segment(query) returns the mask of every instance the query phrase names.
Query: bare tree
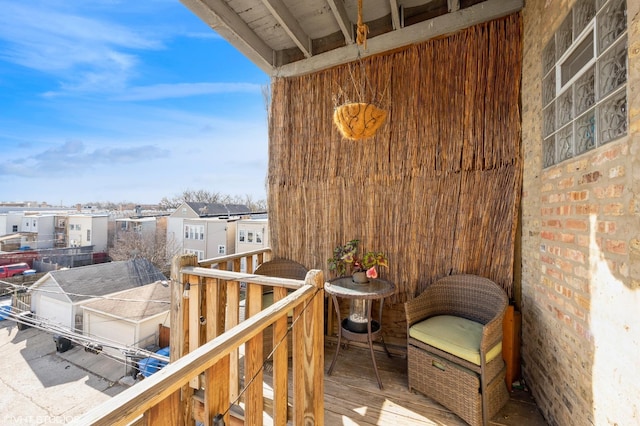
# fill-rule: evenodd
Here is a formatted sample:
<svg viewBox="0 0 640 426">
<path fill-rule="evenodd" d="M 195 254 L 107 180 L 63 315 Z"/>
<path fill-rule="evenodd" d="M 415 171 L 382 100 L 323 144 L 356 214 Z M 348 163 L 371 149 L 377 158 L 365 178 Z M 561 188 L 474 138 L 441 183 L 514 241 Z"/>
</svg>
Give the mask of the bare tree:
<svg viewBox="0 0 640 426">
<path fill-rule="evenodd" d="M 117 261 L 133 259 L 139 257 L 147 259 L 165 273 L 169 270 L 171 260 L 178 252 L 177 245 L 172 241 L 167 241 L 166 229 L 159 228 L 155 233 L 144 233 L 133 230 L 125 231 L 120 231 L 116 237 L 114 244 L 109 250 L 109 255 L 112 260 Z"/>
<path fill-rule="evenodd" d="M 166 210 L 171 209 L 175 209 L 185 202 L 211 203 L 234 204 L 243 204 L 250 208 L 251 211 L 266 211 L 266 201 L 262 200 L 254 201 L 250 195 L 240 196 L 233 196 L 226 194 L 222 194 L 219 192 L 212 192 L 205 190 L 195 190 L 187 189 L 182 193 L 171 198 L 163 197 L 159 203 L 160 207 Z"/>
</svg>

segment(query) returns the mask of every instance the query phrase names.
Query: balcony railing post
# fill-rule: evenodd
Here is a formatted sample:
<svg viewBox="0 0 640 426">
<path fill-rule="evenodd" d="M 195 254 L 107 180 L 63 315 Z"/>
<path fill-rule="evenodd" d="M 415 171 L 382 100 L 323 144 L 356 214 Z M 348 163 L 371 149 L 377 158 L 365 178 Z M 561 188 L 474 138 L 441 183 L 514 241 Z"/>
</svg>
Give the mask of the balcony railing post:
<svg viewBox="0 0 640 426">
<path fill-rule="evenodd" d="M 294 309 L 294 319 L 301 310 L 303 315 L 294 325 L 293 380 L 294 412 L 294 424 L 315 424 L 320 425 L 324 424 L 324 341 L 323 337 L 324 321 L 324 280 L 322 270 L 311 270 L 306 276 L 305 283 L 313 286 L 318 290 L 310 301 L 306 308 L 302 307 Z"/>
<path fill-rule="evenodd" d="M 261 424 L 263 419 L 264 402 L 263 397 L 263 372 L 262 367 L 264 359 L 263 355 L 263 334 L 261 332 L 249 340 L 245 345 L 245 354 L 244 358 L 245 364 L 244 370 L 245 376 L 245 386 L 248 386 L 245 398 L 245 420 L 246 424 Z M 248 283 L 246 291 L 245 314 L 247 318 L 262 312 L 262 286 L 258 284 Z M 252 264 L 247 258 L 247 268 Z M 255 375 L 255 379 L 250 385 L 249 382 Z"/>
<path fill-rule="evenodd" d="M 172 362 L 187 354 L 188 342 L 185 335 L 184 327 L 188 324 L 188 309 L 182 296 L 184 291 L 184 279 L 180 271 L 184 266 L 197 266 L 197 257 L 193 255 L 183 255 L 173 257 L 171 269 L 171 290 L 172 296 L 171 301 L 170 358 Z M 184 386 L 181 390 L 175 392 L 160 403 L 149 409 L 145 416 L 149 424 L 186 425 L 190 421 L 191 402 L 189 396 L 191 392 L 188 386 Z"/>
<path fill-rule="evenodd" d="M 284 316 L 276 321 L 273 325 L 273 341 L 271 347 L 276 348 L 273 357 L 273 397 L 274 403 L 272 415 L 273 415 L 273 425 L 286 425 L 288 420 L 288 352 L 293 348 L 288 348 L 289 340 L 287 338 L 288 316 Z M 274 287 L 274 301 L 280 300 L 287 296 L 287 289 L 282 287 Z"/>
</svg>

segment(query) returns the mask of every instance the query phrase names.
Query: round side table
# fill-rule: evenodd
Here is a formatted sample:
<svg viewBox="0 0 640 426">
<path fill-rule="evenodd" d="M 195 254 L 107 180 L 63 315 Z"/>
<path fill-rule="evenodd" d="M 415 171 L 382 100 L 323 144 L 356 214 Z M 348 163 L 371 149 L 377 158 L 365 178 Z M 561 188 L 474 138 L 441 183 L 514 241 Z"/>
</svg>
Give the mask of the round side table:
<svg viewBox="0 0 640 426">
<path fill-rule="evenodd" d="M 325 283 L 324 291 L 332 296 L 338 322 L 338 335 L 337 348 L 327 374 L 331 375 L 340 351 L 342 337 L 349 341 L 363 342 L 368 344 L 379 387 L 383 388 L 376 364 L 373 347 L 373 342 L 380 339 L 387 354 L 391 356 L 387 348 L 381 333 L 382 327 L 382 319 L 383 299 L 395 293 L 395 284 L 382 279 L 369 279 L 368 283 L 359 284 L 354 282 L 350 276 L 335 279 Z M 339 298 L 359 301 L 364 304 L 365 317 L 362 326 L 355 325 L 348 315 L 342 320 L 338 301 Z M 372 318 L 371 313 L 374 300 L 380 300 L 377 320 Z"/>
</svg>

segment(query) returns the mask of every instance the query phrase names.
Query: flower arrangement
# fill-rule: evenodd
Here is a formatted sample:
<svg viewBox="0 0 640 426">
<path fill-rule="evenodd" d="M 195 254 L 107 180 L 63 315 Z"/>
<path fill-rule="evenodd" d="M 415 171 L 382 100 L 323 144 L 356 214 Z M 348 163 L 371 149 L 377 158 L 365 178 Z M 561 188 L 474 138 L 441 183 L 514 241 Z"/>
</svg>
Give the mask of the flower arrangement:
<svg viewBox="0 0 640 426">
<path fill-rule="evenodd" d="M 328 259 L 329 271 L 336 271 L 339 276 L 344 276 L 347 271 L 347 265 L 351 265 L 351 272 L 366 272 L 366 277 L 374 279 L 378 277 L 378 272 L 375 266 L 388 267 L 388 261 L 386 255 L 382 252 L 369 251 L 365 253 L 359 258 L 358 253 L 359 239 L 353 239 L 345 244 L 335 247 L 333 251 L 333 257 Z"/>
</svg>

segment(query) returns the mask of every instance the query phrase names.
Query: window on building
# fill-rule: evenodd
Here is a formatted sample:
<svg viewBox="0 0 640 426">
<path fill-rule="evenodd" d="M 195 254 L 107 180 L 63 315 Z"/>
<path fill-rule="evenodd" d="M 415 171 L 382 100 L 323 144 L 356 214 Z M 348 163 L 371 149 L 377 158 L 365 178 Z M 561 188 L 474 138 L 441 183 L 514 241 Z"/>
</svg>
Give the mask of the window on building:
<svg viewBox="0 0 640 426">
<path fill-rule="evenodd" d="M 203 260 L 204 258 L 204 251 L 201 250 L 187 249 L 185 247 L 184 252 L 186 254 L 193 254 L 197 256 L 198 261 Z"/>
<path fill-rule="evenodd" d="M 225 253 L 226 255 L 226 246 L 224 245 L 218 245 L 218 254 L 224 255 Z"/>
<path fill-rule="evenodd" d="M 239 230 L 239 242 L 245 242 L 245 230 Z"/>
<path fill-rule="evenodd" d="M 86 239 L 88 243 L 91 242 L 91 232 L 92 231 L 88 230 L 86 232 Z"/>
<path fill-rule="evenodd" d="M 12 228 L 12 232 L 18 232 L 18 225 L 13 225 Z"/>
<path fill-rule="evenodd" d="M 185 239 L 188 239 L 189 237 L 189 226 L 187 225 L 185 225 Z"/>
<path fill-rule="evenodd" d="M 257 233 L 256 231 L 256 243 L 262 243 L 262 232 L 258 231 Z"/>
<path fill-rule="evenodd" d="M 543 50 L 543 70 L 542 91 L 543 113 L 543 167 L 549 167 L 603 145 L 627 134 L 628 124 L 626 89 L 628 71 L 626 0 L 578 0 L 575 5 Z"/>
<path fill-rule="evenodd" d="M 247 236 L 247 242 L 249 243 L 253 243 L 254 233 L 252 231 L 248 231 Z"/>
<path fill-rule="evenodd" d="M 200 240 L 204 240 L 204 226 L 199 226 L 199 238 Z"/>
</svg>

